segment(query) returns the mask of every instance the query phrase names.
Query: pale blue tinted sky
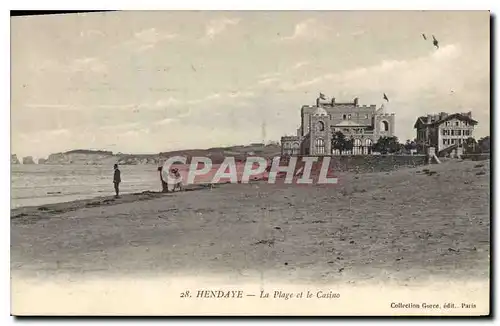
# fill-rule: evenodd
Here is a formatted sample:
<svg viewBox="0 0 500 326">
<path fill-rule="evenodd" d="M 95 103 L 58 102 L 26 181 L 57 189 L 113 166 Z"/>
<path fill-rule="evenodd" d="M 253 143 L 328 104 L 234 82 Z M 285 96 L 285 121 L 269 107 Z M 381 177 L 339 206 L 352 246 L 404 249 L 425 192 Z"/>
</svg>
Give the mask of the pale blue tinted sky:
<svg viewBox="0 0 500 326">
<path fill-rule="evenodd" d="M 281 12 L 247 11 L 203 12 L 132 11 L 12 18 L 11 30 L 12 36 L 12 153 L 42 157 L 54 152 L 80 148 L 106 149 L 116 152 L 150 153 L 183 148 L 201 148 L 263 141 L 262 124 L 266 125 L 265 140 L 279 140 L 280 136 L 294 133 L 300 122 L 300 106 L 313 103 L 320 91 L 341 101 L 350 101 L 357 96 L 361 104 L 382 104 L 383 91 L 390 97 L 386 110 L 396 113 L 396 135 L 403 140 L 416 137 L 413 124 L 418 115 L 435 112 L 472 111 L 479 124 L 475 137 L 489 134 L 490 81 L 489 50 L 489 12 L 409 12 L 329 11 Z M 440 41 L 439 51 L 432 46 L 432 33 Z"/>
</svg>

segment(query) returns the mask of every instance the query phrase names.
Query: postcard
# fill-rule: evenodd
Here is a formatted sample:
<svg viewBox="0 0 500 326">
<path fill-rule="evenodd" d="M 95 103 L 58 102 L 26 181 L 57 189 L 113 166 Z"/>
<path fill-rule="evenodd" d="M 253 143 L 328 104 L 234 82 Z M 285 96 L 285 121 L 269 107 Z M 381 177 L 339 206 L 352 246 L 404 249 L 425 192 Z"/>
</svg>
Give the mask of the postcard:
<svg viewBox="0 0 500 326">
<path fill-rule="evenodd" d="M 11 311 L 14 316 L 117 316 L 485 316 L 490 314 L 490 12 L 484 11 L 119 11 L 13 16 L 11 20 Z"/>
</svg>

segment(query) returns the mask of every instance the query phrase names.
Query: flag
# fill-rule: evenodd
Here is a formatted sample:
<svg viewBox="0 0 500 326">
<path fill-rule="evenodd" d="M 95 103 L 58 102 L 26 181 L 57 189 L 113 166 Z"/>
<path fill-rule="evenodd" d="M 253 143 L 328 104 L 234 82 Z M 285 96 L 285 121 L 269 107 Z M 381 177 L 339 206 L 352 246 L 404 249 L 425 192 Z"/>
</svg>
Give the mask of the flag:
<svg viewBox="0 0 500 326">
<path fill-rule="evenodd" d="M 325 100 L 326 100 L 326 96 L 322 93 L 321 94 L 321 91 L 319 95 L 320 99 Z"/>
<path fill-rule="evenodd" d="M 383 99 L 387 101 L 388 103 L 389 101 L 389 100 L 386 94 L 384 92 L 383 97 Z"/>
</svg>

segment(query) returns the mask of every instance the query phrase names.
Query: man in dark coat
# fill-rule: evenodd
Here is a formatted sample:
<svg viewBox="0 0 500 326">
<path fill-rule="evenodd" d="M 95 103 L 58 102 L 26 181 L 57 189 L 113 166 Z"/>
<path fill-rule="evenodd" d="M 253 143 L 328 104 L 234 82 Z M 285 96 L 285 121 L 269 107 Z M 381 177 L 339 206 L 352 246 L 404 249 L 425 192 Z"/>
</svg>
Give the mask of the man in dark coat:
<svg viewBox="0 0 500 326">
<path fill-rule="evenodd" d="M 119 169 L 117 164 L 114 164 L 114 177 L 113 181 L 116 195 L 116 197 L 119 197 L 119 185 L 121 181 L 121 173 Z"/>
</svg>

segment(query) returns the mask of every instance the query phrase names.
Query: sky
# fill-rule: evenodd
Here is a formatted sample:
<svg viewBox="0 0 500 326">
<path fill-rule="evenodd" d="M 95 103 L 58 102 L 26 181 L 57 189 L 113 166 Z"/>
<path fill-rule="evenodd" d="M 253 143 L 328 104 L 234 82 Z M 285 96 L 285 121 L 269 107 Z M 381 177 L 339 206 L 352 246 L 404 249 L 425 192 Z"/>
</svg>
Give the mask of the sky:
<svg viewBox="0 0 500 326">
<path fill-rule="evenodd" d="M 282 135 L 293 135 L 300 124 L 300 107 L 314 103 L 320 92 L 341 102 L 349 102 L 358 96 L 360 105 L 385 105 L 385 110 L 396 115 L 396 135 L 402 141 L 415 138 L 414 122 L 418 116 L 442 111 L 451 113 L 472 111 L 473 118 L 479 122 L 474 134 L 476 138 L 489 135 L 490 103 L 490 15 L 486 11 L 179 11 L 124 11 L 11 18 L 11 153 L 21 156 L 45 157 L 52 153 L 76 149 L 98 149 L 126 153 L 157 153 L 161 151 L 239 145 L 265 141 L 278 141 Z M 432 45 L 432 34 L 439 42 L 439 50 Z M 388 104 L 382 99 L 383 92 L 390 98 Z"/>
</svg>

